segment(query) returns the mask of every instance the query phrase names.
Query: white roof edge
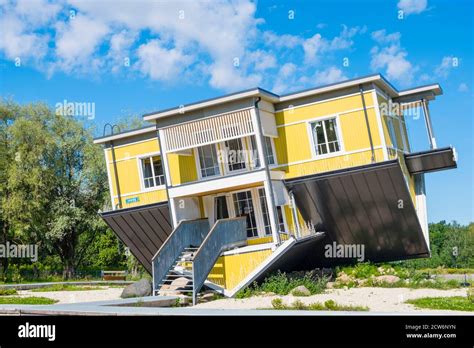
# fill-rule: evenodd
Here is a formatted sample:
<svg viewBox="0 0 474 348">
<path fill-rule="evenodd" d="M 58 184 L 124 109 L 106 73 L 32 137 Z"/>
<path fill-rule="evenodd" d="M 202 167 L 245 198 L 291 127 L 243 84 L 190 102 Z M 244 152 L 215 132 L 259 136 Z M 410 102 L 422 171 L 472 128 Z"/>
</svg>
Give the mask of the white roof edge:
<svg viewBox="0 0 474 348">
<path fill-rule="evenodd" d="M 150 132 L 156 131 L 156 127 L 157 126 L 153 125 L 152 126 L 129 131 L 127 132 L 120 133 L 113 135 L 106 136 L 94 139 L 93 143 L 96 144 L 102 144 L 111 141 L 119 139 L 128 138 L 128 137 L 147 133 L 152 133 Z"/>
<path fill-rule="evenodd" d="M 188 106 L 184 105 L 183 110 L 188 112 L 193 110 L 200 109 L 210 106 L 216 105 L 222 103 L 229 102 L 240 99 L 248 97 L 264 95 L 268 98 L 274 101 L 278 101 L 278 97 L 258 88 L 226 96 L 220 97 L 189 105 Z M 156 119 L 174 115 L 180 112 L 182 112 L 180 107 L 174 108 L 160 112 L 158 112 L 144 116 L 143 119 L 146 121 L 151 121 Z"/>
<path fill-rule="evenodd" d="M 282 102 L 294 99 L 306 97 L 306 96 L 328 92 L 338 89 L 349 87 L 360 84 L 378 81 L 384 81 L 384 83 L 391 90 L 396 93 L 391 86 L 386 83 L 383 79 L 381 75 L 372 75 L 363 78 L 350 80 L 339 83 L 337 83 L 327 86 L 325 86 L 291 94 L 285 95 L 279 98 L 281 103 Z"/>
<path fill-rule="evenodd" d="M 412 94 L 424 92 L 429 91 L 434 91 L 436 95 L 438 95 L 442 93 L 442 91 L 441 86 L 437 83 L 435 84 L 427 85 L 401 91 L 397 94 L 400 96 L 404 96 Z"/>
</svg>

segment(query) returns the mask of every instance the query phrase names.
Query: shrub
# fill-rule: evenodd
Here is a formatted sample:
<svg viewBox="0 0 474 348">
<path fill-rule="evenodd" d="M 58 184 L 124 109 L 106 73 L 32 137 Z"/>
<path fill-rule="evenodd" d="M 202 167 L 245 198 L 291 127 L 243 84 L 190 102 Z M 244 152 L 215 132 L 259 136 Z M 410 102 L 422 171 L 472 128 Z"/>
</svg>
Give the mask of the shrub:
<svg viewBox="0 0 474 348">
<path fill-rule="evenodd" d="M 244 298 L 254 296 L 262 292 L 269 292 L 281 295 L 286 295 L 290 293 L 290 291 L 299 286 L 304 286 L 309 290 L 311 294 L 315 294 L 322 293 L 325 289 L 329 278 L 325 276 L 315 276 L 308 272 L 307 272 L 302 275 L 298 272 L 288 274 L 278 271 L 278 272 L 269 276 L 259 285 L 255 282 L 250 286 L 240 291 L 236 296 L 238 298 Z"/>
<path fill-rule="evenodd" d="M 17 293 L 18 292 L 14 289 L 0 289 L 0 296 L 16 295 Z"/>
</svg>

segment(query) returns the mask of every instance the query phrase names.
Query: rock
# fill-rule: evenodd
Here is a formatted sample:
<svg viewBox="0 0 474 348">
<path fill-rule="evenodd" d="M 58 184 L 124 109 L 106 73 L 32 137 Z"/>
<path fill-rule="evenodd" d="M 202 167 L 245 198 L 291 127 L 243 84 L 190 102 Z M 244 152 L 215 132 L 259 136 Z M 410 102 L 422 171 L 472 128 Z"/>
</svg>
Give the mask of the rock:
<svg viewBox="0 0 474 348">
<path fill-rule="evenodd" d="M 206 293 L 199 297 L 199 302 L 206 302 L 211 301 L 213 300 L 215 295 L 213 294 L 215 293 Z"/>
<path fill-rule="evenodd" d="M 341 272 L 337 278 L 336 281 L 339 283 L 343 284 L 347 284 L 353 281 L 353 278 L 343 272 Z"/>
<path fill-rule="evenodd" d="M 191 280 L 185 277 L 179 277 L 171 282 L 169 289 L 169 290 L 173 291 L 174 290 L 181 290 L 192 284 Z"/>
<path fill-rule="evenodd" d="M 302 285 L 295 288 L 290 291 L 290 294 L 296 296 L 310 296 L 311 294 L 311 292 L 304 286 Z"/>
<path fill-rule="evenodd" d="M 379 276 L 375 277 L 375 281 L 378 283 L 384 283 L 393 284 L 401 280 L 400 279 L 398 276 L 390 275 L 381 275 L 383 276 Z"/>
<path fill-rule="evenodd" d="M 121 295 L 121 298 L 128 298 L 139 297 L 150 296 L 152 293 L 152 288 L 151 281 L 147 279 L 142 279 L 138 281 L 125 287 Z"/>
</svg>

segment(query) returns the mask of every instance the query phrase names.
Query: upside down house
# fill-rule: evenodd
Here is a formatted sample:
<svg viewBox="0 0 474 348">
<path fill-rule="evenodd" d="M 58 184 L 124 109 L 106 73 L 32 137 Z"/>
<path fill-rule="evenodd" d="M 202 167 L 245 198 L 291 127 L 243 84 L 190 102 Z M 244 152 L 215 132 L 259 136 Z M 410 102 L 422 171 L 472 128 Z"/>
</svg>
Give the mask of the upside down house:
<svg viewBox="0 0 474 348">
<path fill-rule="evenodd" d="M 95 143 L 104 145 L 112 208 L 100 215 L 153 277 L 154 294 L 158 293 L 180 276 L 190 279 L 180 290 L 195 295 L 205 285 L 232 297 L 238 290 L 276 270 L 289 271 L 329 265 L 346 260 L 325 257 L 325 245 L 364 245 L 365 260 L 387 261 L 430 256 L 424 173 L 456 167 L 456 154 L 452 147 L 437 148 L 428 105 L 443 93 L 441 87 L 436 84 L 398 91 L 380 73 L 285 95 L 279 95 L 257 88 L 143 115 L 151 126 L 124 132 L 111 133 L 95 139 Z M 426 151 L 412 153 L 406 122 L 410 110 L 417 110 L 428 134 Z"/>
</svg>

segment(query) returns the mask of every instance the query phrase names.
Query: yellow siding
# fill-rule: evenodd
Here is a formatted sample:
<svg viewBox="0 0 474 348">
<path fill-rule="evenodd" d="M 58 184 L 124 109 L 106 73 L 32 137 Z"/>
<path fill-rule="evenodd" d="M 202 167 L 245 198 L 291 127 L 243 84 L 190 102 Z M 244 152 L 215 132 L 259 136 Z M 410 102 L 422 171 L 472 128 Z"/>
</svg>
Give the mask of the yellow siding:
<svg viewBox="0 0 474 348">
<path fill-rule="evenodd" d="M 197 180 L 197 175 L 195 157 L 193 151 L 191 155 L 179 155 L 174 153 L 168 154 L 168 161 L 171 175 L 171 179 L 172 185 L 176 185 Z"/>
<path fill-rule="evenodd" d="M 317 160 L 313 160 L 303 163 L 280 167 L 276 170 L 281 170 L 285 171 L 287 179 L 317 173 L 352 167 L 371 163 L 371 150 L 346 155 L 342 154 L 341 155 Z M 382 149 L 375 149 L 375 156 L 377 162 L 383 161 L 383 154 Z"/>
<path fill-rule="evenodd" d="M 141 192 L 140 162 L 139 158 L 147 155 L 151 155 L 159 153 L 159 146 L 157 137 L 149 140 L 118 147 L 115 148 L 115 152 L 116 164 L 122 198 L 122 207 L 127 208 L 135 206 L 154 203 L 167 200 L 166 191 L 164 187 L 160 189 L 149 190 Z M 117 186 L 115 180 L 114 166 L 112 162 L 112 152 L 110 148 L 106 150 L 106 155 L 114 197 L 113 202 L 114 207 L 118 204 L 117 191 Z M 133 200 L 127 204 L 127 199 Z"/>
<path fill-rule="evenodd" d="M 281 125 L 289 123 L 311 119 L 320 116 L 325 116 L 349 111 L 355 109 L 362 108 L 362 102 L 361 97 L 358 93 L 357 95 L 349 96 L 344 98 L 340 98 L 306 106 L 292 108 L 276 113 L 275 116 L 277 125 Z M 365 103 L 368 108 L 373 106 L 372 92 L 370 91 L 364 93 L 364 97 Z"/>
<path fill-rule="evenodd" d="M 271 249 L 263 250 L 239 254 L 222 256 L 218 259 L 208 278 L 211 281 L 227 289 L 232 289 L 236 286 L 257 267 L 270 256 L 272 252 Z"/>
</svg>

